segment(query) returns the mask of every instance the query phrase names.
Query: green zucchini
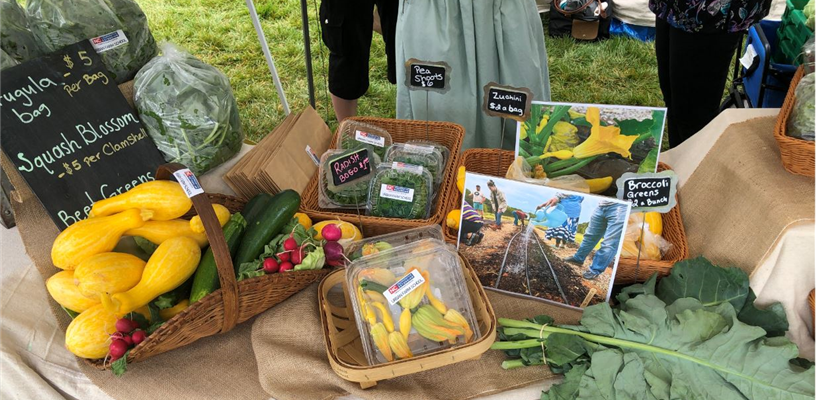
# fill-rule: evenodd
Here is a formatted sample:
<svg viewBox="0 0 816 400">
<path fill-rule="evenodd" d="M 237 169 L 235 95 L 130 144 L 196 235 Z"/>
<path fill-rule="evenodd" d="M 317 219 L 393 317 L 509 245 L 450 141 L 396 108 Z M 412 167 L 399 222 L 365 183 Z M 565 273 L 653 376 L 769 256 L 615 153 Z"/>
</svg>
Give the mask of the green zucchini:
<svg viewBox="0 0 816 400">
<path fill-rule="evenodd" d="M 251 223 L 257 220 L 263 210 L 265 210 L 271 201 L 274 197 L 273 195 L 266 193 L 259 193 L 250 199 L 246 204 L 242 212 L 245 220 L 249 223 Z"/>
<path fill-rule="evenodd" d="M 234 262 L 236 269 L 243 263 L 249 262 L 258 258 L 263 251 L 265 246 L 278 234 L 285 225 L 291 221 L 297 211 L 300 204 L 300 195 L 296 192 L 292 190 L 285 190 L 276 195 L 263 211 L 257 219 L 248 223 L 247 230 L 242 240 L 236 256 L 235 255 Z"/>
<path fill-rule="evenodd" d="M 201 299 L 207 295 L 220 288 L 220 282 L 212 248 L 208 249 L 202 258 L 193 278 L 192 287 L 190 291 L 190 302 L 191 304 Z M 223 233 L 228 247 L 230 251 L 230 256 L 234 256 L 237 250 L 246 227 L 247 223 L 243 216 L 239 213 L 234 213 L 223 227 Z"/>
</svg>

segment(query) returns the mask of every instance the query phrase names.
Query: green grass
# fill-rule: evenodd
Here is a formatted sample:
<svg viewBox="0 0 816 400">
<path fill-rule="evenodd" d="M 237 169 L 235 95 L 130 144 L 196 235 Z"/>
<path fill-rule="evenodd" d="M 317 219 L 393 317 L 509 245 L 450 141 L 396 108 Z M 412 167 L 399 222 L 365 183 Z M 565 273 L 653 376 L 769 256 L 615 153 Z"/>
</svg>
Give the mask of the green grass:
<svg viewBox="0 0 816 400">
<path fill-rule="evenodd" d="M 177 43 L 204 61 L 220 69 L 229 77 L 238 102 L 243 127 L 249 139 L 258 140 L 272 130 L 285 117 L 244 2 L 237 0 L 139 0 L 157 40 Z M 658 84 L 653 44 L 630 39 L 616 38 L 598 43 L 579 43 L 569 38 L 556 39 L 545 37 L 549 59 L 553 101 L 658 106 L 663 106 Z M 296 0 L 258 0 L 256 4 L 291 110 L 302 110 L 308 103 L 308 97 L 301 27 L 300 1 Z M 387 82 L 385 53 L 381 37 L 375 33 L 372 46 L 370 68 L 370 88 L 359 104 L 359 115 L 395 117 L 396 87 Z M 316 17 L 319 0 L 309 0 L 311 40 L 318 112 L 335 126 L 334 115 L 326 92 L 327 50 L 320 39 Z"/>
</svg>

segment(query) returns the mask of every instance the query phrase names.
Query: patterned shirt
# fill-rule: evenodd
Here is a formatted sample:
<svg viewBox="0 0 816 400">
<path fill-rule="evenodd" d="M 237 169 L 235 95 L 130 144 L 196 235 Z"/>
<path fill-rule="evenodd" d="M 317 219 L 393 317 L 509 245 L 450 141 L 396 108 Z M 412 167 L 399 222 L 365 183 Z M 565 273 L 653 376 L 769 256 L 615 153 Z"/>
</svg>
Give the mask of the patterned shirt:
<svg viewBox="0 0 816 400">
<path fill-rule="evenodd" d="M 747 31 L 752 24 L 757 23 L 769 13 L 771 0 L 649 0 L 649 8 L 656 16 L 676 28 L 691 33 L 721 33 L 728 32 L 732 33 Z"/>
<path fill-rule="evenodd" d="M 472 208 L 469 204 L 465 203 L 462 210 L 462 216 L 463 220 L 472 222 L 477 223 L 482 223 L 483 221 L 482 217 Z"/>
</svg>

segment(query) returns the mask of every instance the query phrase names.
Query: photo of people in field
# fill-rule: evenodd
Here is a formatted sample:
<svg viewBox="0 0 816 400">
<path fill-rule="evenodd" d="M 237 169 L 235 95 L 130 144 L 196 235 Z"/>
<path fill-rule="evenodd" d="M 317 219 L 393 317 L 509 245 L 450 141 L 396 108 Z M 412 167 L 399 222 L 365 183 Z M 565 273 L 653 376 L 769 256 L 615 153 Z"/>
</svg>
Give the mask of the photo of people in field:
<svg viewBox="0 0 816 400">
<path fill-rule="evenodd" d="M 617 267 L 631 204 L 620 200 L 477 174 L 466 173 L 465 194 L 462 200 L 458 250 L 471 264 L 486 288 L 529 296 L 578 308 L 608 300 Z"/>
</svg>

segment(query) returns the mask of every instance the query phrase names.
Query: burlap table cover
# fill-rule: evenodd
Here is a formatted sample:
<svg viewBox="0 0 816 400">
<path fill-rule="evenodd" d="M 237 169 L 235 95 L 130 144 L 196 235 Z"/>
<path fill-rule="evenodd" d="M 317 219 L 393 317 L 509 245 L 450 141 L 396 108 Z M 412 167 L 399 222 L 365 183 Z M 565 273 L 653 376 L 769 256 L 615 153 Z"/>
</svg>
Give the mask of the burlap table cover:
<svg viewBox="0 0 816 400">
<path fill-rule="evenodd" d="M 754 118 L 728 127 L 680 190 L 684 223 L 687 234 L 691 257 L 704 255 L 716 264 L 739 266 L 750 275 L 786 229 L 795 223 L 814 220 L 814 182 L 812 178 L 790 174 L 783 169 L 778 146 L 772 135 L 775 117 Z"/>
<path fill-rule="evenodd" d="M 449 400 L 466 399 L 505 391 L 510 389 L 557 378 L 545 367 L 522 368 L 506 371 L 501 369 L 500 364 L 505 358 L 501 351 L 488 351 L 480 359 L 461 362 L 450 366 L 378 382 L 376 387 L 364 390 L 356 383 L 345 381 L 335 374 L 328 363 L 320 321 L 317 297 L 317 284 L 313 286 L 294 296 L 278 307 L 281 312 L 266 312 L 257 318 L 252 328 L 252 344 L 256 357 L 261 385 L 271 395 L 278 400 L 299 399 L 328 399 L 348 395 L 366 399 L 389 400 L 422 399 L 440 399 Z M 551 315 L 559 324 L 575 324 L 580 318 L 580 311 L 488 291 L 488 296 L 497 316 L 520 319 L 542 314 Z"/>
</svg>

